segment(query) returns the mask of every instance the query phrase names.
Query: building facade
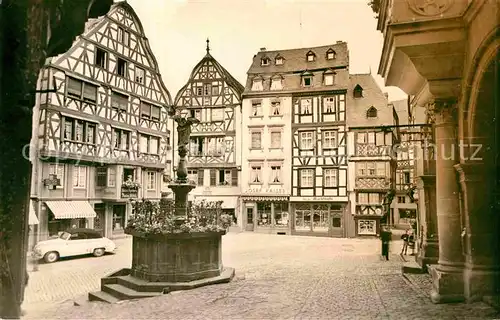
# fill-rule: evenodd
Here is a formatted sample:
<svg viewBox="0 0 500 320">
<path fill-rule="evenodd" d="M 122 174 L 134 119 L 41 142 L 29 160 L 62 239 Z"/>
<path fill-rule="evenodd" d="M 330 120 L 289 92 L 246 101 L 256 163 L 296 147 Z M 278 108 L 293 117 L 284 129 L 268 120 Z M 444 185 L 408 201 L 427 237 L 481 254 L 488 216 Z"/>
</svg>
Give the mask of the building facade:
<svg viewBox="0 0 500 320">
<path fill-rule="evenodd" d="M 241 187 L 246 188 L 244 218 L 247 230 L 261 229 L 267 232 L 303 235 L 334 236 L 339 237 L 346 236 L 344 227 L 347 208 L 347 161 L 345 115 L 346 103 L 345 98 L 348 80 L 348 52 L 346 43 L 340 41 L 335 44 L 320 47 L 271 51 L 263 49 L 255 55 L 249 71 L 244 97 L 244 111 L 251 116 L 243 130 L 248 130 L 249 147 L 247 164 L 243 169 L 248 183 Z"/>
<path fill-rule="evenodd" d="M 235 224 L 243 226 L 237 217 L 240 210 L 239 205 L 240 189 L 239 185 L 241 165 L 241 97 L 244 87 L 210 55 L 207 39 L 207 53 L 203 58 L 194 68 L 188 81 L 178 92 L 175 99 L 175 107 L 180 109 L 182 114 L 187 117 L 196 118 L 200 122 L 192 126 L 189 148 L 189 153 L 187 157 L 188 179 L 196 183 L 197 187 L 189 193 L 189 201 L 222 201 L 223 212 L 232 216 Z M 176 149 L 174 157 L 176 164 L 179 160 Z M 174 138 L 174 146 L 177 146 L 177 138 Z"/>
<path fill-rule="evenodd" d="M 382 221 L 387 212 L 383 205 L 387 193 L 394 188 L 395 166 L 393 145 L 398 141 L 395 131 L 390 126 L 397 124 L 397 119 L 394 115 L 392 107 L 388 105 L 387 95 L 383 93 L 371 74 L 357 74 L 350 76 L 349 89 L 347 97 L 348 104 L 347 121 L 349 133 L 348 146 L 350 150 L 349 167 L 349 190 L 350 214 L 353 219 L 349 232 L 349 236 L 375 236 L 379 234 L 381 224 L 386 222 Z"/>
<path fill-rule="evenodd" d="M 393 202 L 391 206 L 391 211 L 390 224 L 399 229 L 406 229 L 411 228 L 413 224 L 417 222 L 418 201 L 413 198 L 414 190 L 416 186 L 416 172 L 417 160 L 423 156 L 421 145 L 422 145 L 422 127 L 425 123 L 425 114 L 422 108 L 412 108 L 408 104 L 408 99 L 390 102 L 398 116 L 400 128 L 398 128 L 399 140 L 399 146 L 396 157 L 396 169 L 395 188 L 396 194 Z"/>
<path fill-rule="evenodd" d="M 426 109 L 427 121 L 433 128 L 427 133 L 426 140 L 432 139 L 434 155 L 429 159 L 424 159 L 418 167 L 419 203 L 422 241 L 416 261 L 433 276 L 432 300 L 436 303 L 444 303 L 452 301 L 476 301 L 486 297 L 500 294 L 500 262 L 498 230 L 500 226 L 499 183 L 498 156 L 500 152 L 498 114 L 499 34 L 500 24 L 498 19 L 499 1 L 459 1 L 409 2 L 381 0 L 377 28 L 384 34 L 384 43 L 379 70 L 387 85 L 399 87 L 411 96 L 411 105 Z"/>
<path fill-rule="evenodd" d="M 115 237 L 123 234 L 131 208 L 130 199 L 140 198 L 160 200 L 162 181 L 171 174 L 171 138 L 172 123 L 167 114 L 167 106 L 171 104 L 171 98 L 161 79 L 157 63 L 145 36 L 141 23 L 134 11 L 125 1 L 113 5 L 107 15 L 88 22 L 83 34 L 76 39 L 70 50 L 47 61 L 39 76 L 39 91 L 33 117 L 32 159 L 33 167 L 31 196 L 39 222 L 37 240 L 42 240 L 72 226 L 94 228 L 101 231 L 104 236 Z"/>
</svg>

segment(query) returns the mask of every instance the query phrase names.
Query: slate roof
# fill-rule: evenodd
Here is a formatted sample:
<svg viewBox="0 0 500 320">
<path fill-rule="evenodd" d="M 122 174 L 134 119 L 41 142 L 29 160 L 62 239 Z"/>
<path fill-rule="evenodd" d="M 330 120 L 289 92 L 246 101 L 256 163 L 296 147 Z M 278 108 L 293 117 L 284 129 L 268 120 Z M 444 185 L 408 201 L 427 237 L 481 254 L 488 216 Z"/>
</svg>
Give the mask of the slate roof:
<svg viewBox="0 0 500 320">
<path fill-rule="evenodd" d="M 303 71 L 308 70 L 323 69 L 348 66 L 349 62 L 349 57 L 347 43 L 338 41 L 336 44 L 315 47 L 266 51 L 260 51 L 254 56 L 252 64 L 247 73 L 249 75 L 275 73 L 282 73 Z M 336 54 L 336 58 L 331 60 L 327 60 L 326 57 L 327 52 L 330 48 L 334 50 Z M 310 50 L 316 55 L 315 61 L 309 62 L 305 57 Z M 275 59 L 278 55 L 283 57 L 284 61 L 282 65 L 275 65 Z M 268 66 L 261 66 L 261 59 L 268 57 L 271 60 Z"/>
</svg>

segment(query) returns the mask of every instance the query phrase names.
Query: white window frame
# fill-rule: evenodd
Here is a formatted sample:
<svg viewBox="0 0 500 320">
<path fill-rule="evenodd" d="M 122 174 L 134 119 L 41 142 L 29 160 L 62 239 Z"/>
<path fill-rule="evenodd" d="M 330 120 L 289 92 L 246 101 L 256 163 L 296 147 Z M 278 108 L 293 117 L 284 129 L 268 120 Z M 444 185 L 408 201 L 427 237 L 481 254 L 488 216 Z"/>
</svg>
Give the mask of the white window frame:
<svg viewBox="0 0 500 320">
<path fill-rule="evenodd" d="M 272 101 L 271 104 L 271 112 L 270 116 L 282 116 L 281 111 L 281 102 L 279 101 Z"/>
<path fill-rule="evenodd" d="M 357 194 L 357 202 L 358 204 L 362 204 L 364 205 L 369 204 L 369 193 L 363 192 L 361 192 Z"/>
<path fill-rule="evenodd" d="M 251 108 L 251 117 L 261 117 L 263 116 L 262 109 L 262 103 L 260 102 L 253 102 Z"/>
<path fill-rule="evenodd" d="M 250 149 L 257 150 L 263 149 L 262 148 L 262 131 L 258 130 L 254 130 L 250 132 Z M 258 147 L 255 143 L 254 145 L 254 141 L 253 137 L 255 133 L 256 136 L 258 133 L 259 137 L 259 142 Z"/>
<path fill-rule="evenodd" d="M 251 90 L 254 91 L 263 91 L 263 80 L 261 79 L 254 79 L 252 82 L 252 86 Z"/>
<path fill-rule="evenodd" d="M 270 174 L 270 179 L 269 183 L 272 184 L 281 184 L 283 183 L 282 178 L 283 180 L 282 173 L 282 165 L 280 164 L 272 164 L 269 166 L 271 175 Z"/>
<path fill-rule="evenodd" d="M 61 180 L 60 181 L 60 186 L 56 186 L 56 189 L 63 189 L 64 187 L 64 178 L 65 168 L 64 164 L 60 163 L 53 163 L 49 164 L 49 174 L 56 175 L 57 179 Z"/>
<path fill-rule="evenodd" d="M 325 97 L 323 103 L 323 113 L 328 114 L 332 114 L 336 113 L 336 101 L 335 97 Z"/>
<path fill-rule="evenodd" d="M 86 188 L 87 180 L 87 166 L 79 166 L 79 165 L 73 167 L 73 188 L 83 189 Z M 75 178 L 76 176 L 76 180 L 75 182 Z"/>
<path fill-rule="evenodd" d="M 262 184 L 262 165 L 260 164 L 252 164 L 251 163 L 250 168 L 251 175 L 249 184 Z"/>
<path fill-rule="evenodd" d="M 335 53 L 332 51 L 331 51 L 327 53 L 327 60 L 330 60 L 335 59 Z"/>
<path fill-rule="evenodd" d="M 315 55 L 311 53 L 310 52 L 307 56 L 307 60 L 308 62 L 312 62 L 315 61 Z"/>
<path fill-rule="evenodd" d="M 152 171 L 147 171 L 146 178 L 146 188 L 148 191 L 152 191 L 156 190 L 156 172 Z"/>
<path fill-rule="evenodd" d="M 136 83 L 144 84 L 145 82 L 145 69 L 141 68 L 142 67 L 135 66 L 135 75 L 134 79 Z"/>
<path fill-rule="evenodd" d="M 335 130 L 326 130 L 322 132 L 323 139 L 322 144 L 323 142 L 323 149 L 332 149 L 337 148 L 337 131 Z"/>
<path fill-rule="evenodd" d="M 275 64 L 278 65 L 283 65 L 283 58 L 281 57 L 277 57 L 275 60 Z"/>
<path fill-rule="evenodd" d="M 334 74 L 326 74 L 324 77 L 324 85 L 331 86 L 329 85 L 334 85 Z"/>
<path fill-rule="evenodd" d="M 275 78 L 271 79 L 271 85 L 270 89 L 273 90 L 282 90 L 283 88 L 282 83 L 282 79 L 280 78 Z"/>
<path fill-rule="evenodd" d="M 300 114 L 303 115 L 311 115 L 312 113 L 312 99 L 310 98 L 304 98 L 306 99 L 301 99 L 300 104 Z M 309 112 L 306 112 L 307 111 Z"/>
<path fill-rule="evenodd" d="M 298 134 L 300 134 L 300 137 L 299 146 L 301 150 L 310 150 L 314 149 L 314 143 L 313 145 L 314 136 L 314 132 L 312 131 L 302 131 Z"/>
<path fill-rule="evenodd" d="M 269 58 L 264 58 L 262 59 L 261 60 L 261 66 L 268 66 L 270 63 L 269 64 L 270 60 Z"/>
<path fill-rule="evenodd" d="M 300 172 L 300 187 L 303 188 L 314 188 L 315 170 L 313 169 L 301 169 Z M 305 182 L 308 182 L 306 185 Z"/>
<path fill-rule="evenodd" d="M 270 148 L 273 149 L 278 149 L 282 148 L 282 132 L 283 131 L 274 129 L 275 130 L 270 130 Z M 279 136 L 279 140 L 277 144 L 273 138 L 273 135 L 275 135 L 278 134 Z"/>
<path fill-rule="evenodd" d="M 116 167 L 108 167 L 107 170 L 107 186 L 110 187 L 115 187 L 116 185 Z"/>
<path fill-rule="evenodd" d="M 324 187 L 329 188 L 334 188 L 338 187 L 338 169 L 332 168 L 324 168 L 323 171 L 324 182 Z"/>
</svg>

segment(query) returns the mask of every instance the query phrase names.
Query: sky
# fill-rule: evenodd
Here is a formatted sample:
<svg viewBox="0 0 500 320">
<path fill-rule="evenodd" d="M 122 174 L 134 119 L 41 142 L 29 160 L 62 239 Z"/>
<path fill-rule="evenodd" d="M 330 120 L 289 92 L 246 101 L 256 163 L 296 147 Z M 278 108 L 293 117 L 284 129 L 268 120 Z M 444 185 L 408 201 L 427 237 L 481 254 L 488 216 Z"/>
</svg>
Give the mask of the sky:
<svg viewBox="0 0 500 320">
<path fill-rule="evenodd" d="M 252 58 L 262 47 L 273 50 L 320 46 L 346 41 L 349 49 L 350 63 L 350 73 L 372 73 L 382 90 L 388 92 L 390 101 L 407 98 L 404 92 L 395 87 L 384 87 L 384 81 L 377 73 L 383 42 L 383 35 L 376 28 L 377 22 L 371 9 L 367 4 L 368 0 L 127 0 L 139 16 L 153 52 L 156 57 L 164 81 L 173 99 L 177 92 L 188 80 L 193 68 L 206 54 L 206 38 L 210 39 L 210 54 L 242 84 L 246 83 L 246 73 L 252 62 Z"/>
</svg>

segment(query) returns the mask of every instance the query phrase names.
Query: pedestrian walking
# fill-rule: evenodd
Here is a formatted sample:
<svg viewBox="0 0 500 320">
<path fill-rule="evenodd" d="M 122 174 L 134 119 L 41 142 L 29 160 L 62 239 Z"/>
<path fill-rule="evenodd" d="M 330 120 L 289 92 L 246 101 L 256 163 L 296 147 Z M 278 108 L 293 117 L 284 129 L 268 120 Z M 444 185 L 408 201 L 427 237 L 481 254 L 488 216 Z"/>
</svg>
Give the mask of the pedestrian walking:
<svg viewBox="0 0 500 320">
<path fill-rule="evenodd" d="M 408 239 L 408 245 L 412 251 L 411 256 L 415 255 L 415 251 L 414 253 L 415 247 L 415 239 L 413 230 L 411 230 Z"/>
<path fill-rule="evenodd" d="M 389 252 L 390 246 L 389 246 L 392 236 L 392 234 L 390 230 L 385 226 L 383 226 L 382 229 L 380 236 L 382 247 L 382 256 L 385 257 L 386 260 L 389 260 Z"/>
<path fill-rule="evenodd" d="M 402 235 L 401 238 L 403 241 L 403 246 L 400 255 L 407 255 L 407 251 L 409 240 L 409 229 L 408 229 L 404 232 L 406 233 Z"/>
</svg>

